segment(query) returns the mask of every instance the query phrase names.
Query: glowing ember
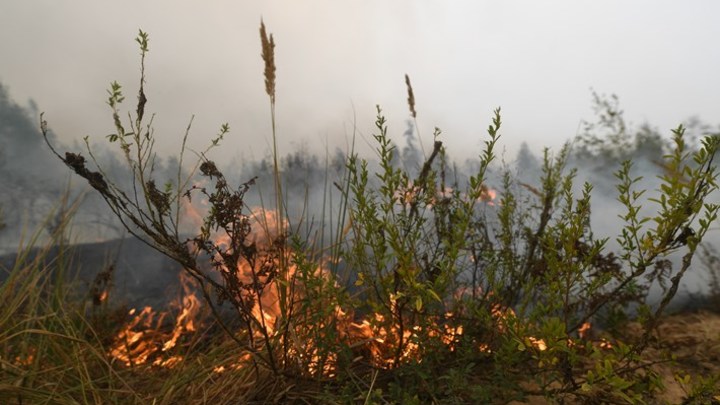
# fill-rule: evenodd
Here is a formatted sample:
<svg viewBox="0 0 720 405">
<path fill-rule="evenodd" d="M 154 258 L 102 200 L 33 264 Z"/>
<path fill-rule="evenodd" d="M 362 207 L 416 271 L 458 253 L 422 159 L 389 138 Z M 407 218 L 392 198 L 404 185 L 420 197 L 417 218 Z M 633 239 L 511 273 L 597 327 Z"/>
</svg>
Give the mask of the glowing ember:
<svg viewBox="0 0 720 405">
<path fill-rule="evenodd" d="M 582 324 L 578 330 L 578 333 L 581 339 L 585 339 L 588 335 L 589 330 L 591 329 L 591 324 L 588 322 L 586 322 Z"/>
<path fill-rule="evenodd" d="M 394 194 L 394 199 L 401 205 L 405 206 L 406 208 L 418 203 L 423 194 L 423 190 L 420 186 L 416 185 L 412 182 L 410 182 L 407 187 L 396 191 Z M 497 195 L 497 191 L 482 184 L 480 194 L 477 200 L 490 206 L 494 206 Z M 435 195 L 425 202 L 427 208 L 432 208 L 437 202 L 453 194 L 454 190 L 450 187 L 436 189 Z M 463 193 L 460 198 L 465 200 L 469 197 Z"/>
<path fill-rule="evenodd" d="M 14 360 L 15 360 L 15 365 L 22 366 L 30 366 L 33 362 L 35 359 L 36 351 L 37 351 L 34 347 L 30 347 L 27 354 L 22 356 L 16 356 Z"/>
<path fill-rule="evenodd" d="M 497 191 L 493 189 L 487 187 L 483 185 L 481 194 L 479 198 L 480 201 L 486 203 L 491 206 L 496 204 L 494 202 L 497 196 Z"/>
<path fill-rule="evenodd" d="M 581 339 L 590 340 L 590 331 L 592 327 L 591 322 L 584 322 L 578 330 L 578 334 Z M 613 347 L 613 346 L 607 339 L 602 338 L 592 341 L 593 344 L 603 349 L 609 349 Z"/>
<path fill-rule="evenodd" d="M 538 350 L 543 351 L 547 349 L 547 345 L 543 339 L 538 339 L 532 336 L 527 338 L 531 345 L 538 349 Z"/>
</svg>

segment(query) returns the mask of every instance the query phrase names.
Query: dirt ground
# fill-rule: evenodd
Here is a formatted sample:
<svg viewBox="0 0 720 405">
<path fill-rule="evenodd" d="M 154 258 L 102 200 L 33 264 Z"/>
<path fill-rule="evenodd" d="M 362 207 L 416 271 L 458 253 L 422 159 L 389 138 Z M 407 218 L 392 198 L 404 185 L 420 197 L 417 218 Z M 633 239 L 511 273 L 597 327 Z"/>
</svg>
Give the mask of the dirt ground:
<svg viewBox="0 0 720 405">
<path fill-rule="evenodd" d="M 662 377 L 666 390 L 661 402 L 672 404 L 681 404 L 687 395 L 682 384 L 677 381 L 674 376 L 678 374 L 691 376 L 691 382 L 699 377 L 707 377 L 720 374 L 720 313 L 703 310 L 697 312 L 676 314 L 666 317 L 659 326 L 657 332 L 657 344 L 645 353 L 647 359 L 662 358 L 662 351 L 668 351 L 676 356 L 676 361 L 674 365 L 658 365 L 656 369 Z M 716 392 L 705 402 L 697 403 L 713 403 L 720 404 L 720 392 Z M 692 387 L 684 387 L 688 390 Z"/>
<path fill-rule="evenodd" d="M 703 404 L 720 405 L 720 389 L 692 402 L 686 399 L 691 391 L 693 382 L 698 382 L 700 377 L 720 376 L 720 307 L 717 312 L 706 310 L 679 313 L 665 317 L 658 326 L 655 336 L 657 340 L 643 352 L 643 358 L 649 361 L 656 361 L 667 358 L 668 353 L 675 355 L 675 362 L 660 362 L 653 367 L 662 378 L 665 391 L 651 402 L 651 404 L 669 404 L 698 405 Z M 528 404 L 535 405 L 544 405 L 552 403 L 540 397 L 533 397 L 524 402 L 513 402 L 512 405 Z M 641 332 L 640 324 L 627 324 L 626 332 L 629 337 L 638 336 Z M 681 383 L 675 378 L 690 375 L 690 382 L 686 384 Z M 715 389 L 720 388 L 720 383 L 716 382 Z"/>
</svg>

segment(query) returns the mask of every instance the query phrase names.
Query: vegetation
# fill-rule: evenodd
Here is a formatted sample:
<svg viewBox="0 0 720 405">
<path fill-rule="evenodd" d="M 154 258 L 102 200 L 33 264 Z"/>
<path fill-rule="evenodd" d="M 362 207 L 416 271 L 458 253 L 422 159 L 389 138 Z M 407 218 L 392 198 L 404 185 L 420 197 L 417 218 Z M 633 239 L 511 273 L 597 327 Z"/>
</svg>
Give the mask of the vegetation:
<svg viewBox="0 0 720 405">
<path fill-rule="evenodd" d="M 94 303 L 72 294 L 62 275 L 69 265 L 62 254 L 53 264 L 23 251 L 0 290 L 0 346 L 0 403 L 363 403 L 502 403 L 534 397 L 562 403 L 652 403 L 664 387 L 654 365 L 673 359 L 643 356 L 652 348 L 660 321 L 720 209 L 707 198 L 717 190 L 717 135 L 702 139 L 698 149 L 688 148 L 682 125 L 673 130 L 672 143 L 659 158 L 664 171 L 655 194 L 641 189 L 630 156 L 611 156 L 623 160 L 616 172 L 618 200 L 624 208 L 617 252 L 610 252 L 607 239 L 595 238 L 590 224 L 592 184 L 583 183 L 577 193 L 576 171 L 567 168 L 572 152 L 568 145 L 555 155 L 545 149 L 537 185 L 519 181 L 508 168 L 501 171 L 498 190 L 488 186 L 502 127 L 501 109 L 494 110 L 475 171 L 461 182 L 443 145 L 441 130 L 434 129 L 432 150 L 418 152 L 410 141 L 401 155 L 391 140 L 385 117 L 378 106 L 375 127 L 377 162 L 362 158 L 351 149 L 336 171 L 343 178 L 333 184 L 326 176 L 323 221 L 316 225 L 290 214 L 282 161 L 277 152 L 274 38 L 260 25 L 266 92 L 269 96 L 274 150 L 271 164 L 273 199 L 259 208 L 249 207 L 245 199 L 260 178 L 233 186 L 209 155 L 230 130 L 223 124 L 208 148 L 189 159 L 184 138 L 173 179 L 158 177 L 151 117 L 146 114 L 145 59 L 149 51 L 149 36 L 140 30 L 141 69 L 137 104 L 126 120 L 122 118 L 123 89 L 117 82 L 111 85 L 108 100 L 116 131 L 107 140 L 120 148 L 133 182 L 112 178 L 96 158 L 86 138 L 88 159 L 76 152 L 57 153 L 43 119 L 40 126 L 51 151 L 100 195 L 129 232 L 182 265 L 196 290 L 213 316 L 201 327 L 184 326 L 171 345 L 153 340 L 150 333 L 130 335 L 128 315 L 108 307 L 102 297 L 112 273 L 103 273 L 89 293 Z M 699 380 L 683 379 L 689 400 L 711 399 L 720 375 Z M 661 302 L 653 308 L 646 300 L 653 282 L 663 286 Z M 406 75 L 409 109 L 415 128 L 417 115 L 412 84 Z M 53 227 L 55 241 L 64 242 L 65 221 Z M 631 320 L 639 327 L 639 333 L 627 333 Z M 611 153 L 586 147 L 586 154 Z M 340 203 L 330 202 L 337 191 Z M 67 221 L 72 210 L 62 210 Z M 48 266 L 57 268 L 50 278 Z"/>
</svg>

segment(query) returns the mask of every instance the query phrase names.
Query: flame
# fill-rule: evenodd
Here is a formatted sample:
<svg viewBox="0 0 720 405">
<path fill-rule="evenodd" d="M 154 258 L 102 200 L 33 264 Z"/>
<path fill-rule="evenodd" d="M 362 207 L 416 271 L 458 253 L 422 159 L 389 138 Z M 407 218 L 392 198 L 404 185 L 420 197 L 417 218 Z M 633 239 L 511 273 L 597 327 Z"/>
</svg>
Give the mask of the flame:
<svg viewBox="0 0 720 405">
<path fill-rule="evenodd" d="M 154 366 L 171 367 L 182 360 L 182 356 L 172 355 L 162 355 L 175 347 L 182 336 L 194 332 L 201 313 L 201 306 L 199 298 L 193 293 L 190 277 L 181 272 L 180 279 L 183 292 L 179 301 L 170 306 L 179 307 L 180 313 L 175 319 L 174 326 L 171 332 L 167 333 L 163 332 L 165 319 L 169 316 L 169 312 L 156 312 L 152 307 L 146 306 L 139 313 L 133 308 L 128 313 L 132 318 L 116 335 L 114 344 L 110 350 L 110 356 L 128 366 L 146 365 L 151 359 Z"/>
<path fill-rule="evenodd" d="M 592 326 L 590 322 L 584 322 L 578 330 L 579 337 L 582 339 L 589 340 L 590 338 L 589 331 L 591 330 Z M 604 338 L 599 338 L 601 339 L 592 340 L 593 344 L 603 349 L 610 349 L 614 347 L 611 342 Z"/>
<path fill-rule="evenodd" d="M 488 189 L 487 192 L 487 200 L 490 205 L 494 205 L 493 201 L 497 198 L 497 193 L 496 191 L 492 189 Z"/>
<path fill-rule="evenodd" d="M 22 355 L 16 356 L 13 363 L 17 366 L 30 366 L 34 362 L 37 351 L 36 347 L 29 347 L 26 354 Z"/>
<path fill-rule="evenodd" d="M 422 194 L 423 190 L 421 186 L 416 185 L 411 181 L 407 186 L 395 192 L 393 197 L 399 204 L 409 208 L 413 203 L 417 203 Z M 480 195 L 476 200 L 490 206 L 494 206 L 498 193 L 497 191 L 483 184 L 481 187 Z M 442 200 L 453 194 L 454 188 L 445 186 L 447 187 L 437 189 L 434 196 L 431 197 L 429 201 L 427 201 L 427 208 L 431 208 L 436 204 L 438 200 Z M 468 198 L 466 194 L 462 193 L 460 196 L 461 199 L 467 200 Z"/>
<path fill-rule="evenodd" d="M 266 258 L 281 270 L 262 288 L 248 293 L 254 304 L 250 313 L 267 334 L 263 335 L 257 330 L 252 331 L 262 346 L 268 338 L 284 342 L 287 352 L 284 361 L 290 361 L 311 375 L 335 376 L 337 372 L 338 355 L 322 349 L 317 340 L 332 334 L 353 351 L 354 361 L 366 361 L 376 368 L 394 368 L 400 363 L 411 361 L 421 362 L 426 348 L 419 344 L 431 337 L 452 351 L 456 350 L 461 341 L 465 341 L 461 313 L 448 312 L 440 316 L 424 319 L 422 325 L 410 325 L 405 327 L 379 313 L 372 313 L 359 318 L 336 303 L 319 303 L 330 309 L 327 320 L 295 312 L 286 320 L 288 308 L 293 308 L 307 292 L 298 278 L 298 269 L 292 259 L 292 251 L 281 251 L 284 256 L 278 257 L 269 254 Z M 118 334 L 110 353 L 113 358 L 128 366 L 146 364 L 163 367 L 173 367 L 183 360 L 182 356 L 172 354 L 173 349 L 188 335 L 197 330 L 202 322 L 201 302 L 190 286 L 191 279 L 182 272 L 181 279 L 183 294 L 174 306 L 178 309 L 172 332 L 161 332 L 163 323 L 171 315 L 166 312 L 159 313 L 147 306 L 138 313 L 134 309 L 128 314 L 133 317 Z M 271 247 L 273 242 L 288 226 L 287 222 L 278 220 L 274 212 L 255 208 L 248 217 L 251 231 L 245 243 L 256 245 L 259 252 Z M 533 348 L 538 351 L 548 351 L 548 343 L 540 338 L 525 335 L 513 309 L 495 304 L 489 308 L 495 329 L 500 333 L 510 332 L 522 338 L 522 348 Z M 260 268 L 254 268 L 246 259 L 241 259 L 232 273 L 245 284 L 255 280 L 263 284 L 269 276 L 258 276 Z M 254 359 L 248 351 L 235 360 L 214 367 L 215 374 L 243 368 Z M 333 284 L 332 274 L 327 269 L 328 259 L 315 268 L 313 276 Z M 491 353 L 493 348 L 490 342 L 472 341 L 479 352 Z M 490 204 L 497 194 L 494 190 L 485 187 L 481 199 Z M 227 247 L 231 241 L 227 235 L 220 234 L 215 237 L 215 244 Z M 591 325 L 585 322 L 577 331 L 581 339 L 587 338 Z M 612 347 L 608 341 L 600 341 L 600 347 Z M 257 260 L 255 266 L 263 266 L 263 260 Z M 460 290 L 455 297 L 468 293 Z M 314 319 L 311 324 L 301 319 Z M 219 271 L 231 271 L 220 267 Z M 295 322 L 293 316 L 301 318 Z"/>
<path fill-rule="evenodd" d="M 589 330 L 591 329 L 591 325 L 590 322 L 584 322 L 580 327 L 578 330 L 579 337 L 584 340 L 588 335 Z"/>
<path fill-rule="evenodd" d="M 482 184 L 481 189 L 481 194 L 477 201 L 483 202 L 490 206 L 494 206 L 498 194 L 496 190 L 488 187 Z"/>
<path fill-rule="evenodd" d="M 526 339 L 530 342 L 530 344 L 536 348 L 541 351 L 543 351 L 547 350 L 547 345 L 543 339 L 539 339 L 531 336 Z"/>
</svg>

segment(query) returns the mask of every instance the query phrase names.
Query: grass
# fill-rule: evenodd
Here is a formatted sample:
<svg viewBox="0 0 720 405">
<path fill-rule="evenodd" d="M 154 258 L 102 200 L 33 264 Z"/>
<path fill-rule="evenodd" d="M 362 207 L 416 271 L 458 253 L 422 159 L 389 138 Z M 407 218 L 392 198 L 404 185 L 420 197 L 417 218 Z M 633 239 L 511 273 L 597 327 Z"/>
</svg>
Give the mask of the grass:
<svg viewBox="0 0 720 405">
<path fill-rule="evenodd" d="M 84 298 L 65 274 L 72 272 L 72 248 L 65 245 L 71 212 L 54 229 L 52 241 L 33 253 L 23 248 L 0 291 L 0 357 L 0 403 L 44 403 L 339 403 L 343 404 L 500 403 L 541 398 L 561 403 L 655 403 L 664 386 L 656 365 L 673 361 L 645 356 L 657 346 L 655 331 L 720 207 L 707 199 L 717 189 L 715 156 L 720 139 L 708 136 L 697 150 L 687 148 L 682 127 L 676 129 L 664 160 L 659 192 L 646 196 L 629 160 L 616 171 L 618 199 L 625 209 L 618 235 L 619 252 L 609 252 L 606 239 L 595 239 L 590 222 L 592 184 L 585 184 L 576 192 L 576 173 L 567 167 L 569 147 L 554 156 L 545 151 L 539 184 L 520 183 L 509 170 L 503 171 L 500 189 L 489 189 L 489 171 L 494 167 L 502 124 L 501 109 L 494 111 L 477 169 L 460 182 L 436 128 L 432 148 L 415 170 L 403 168 L 380 106 L 375 123 L 376 163 L 349 151 L 338 189 L 340 204 L 324 208 L 338 217 L 298 232 L 310 219 L 290 216 L 275 128 L 275 41 L 261 22 L 260 32 L 266 92 L 270 100 L 273 144 L 273 205 L 249 208 L 245 201 L 257 179 L 234 186 L 208 156 L 230 130 L 226 124 L 191 166 L 164 185 L 156 178 L 152 119 L 146 117 L 145 59 L 149 51 L 149 36 L 140 30 L 141 72 L 137 107 L 125 123 L 121 109 L 124 96 L 120 84 L 112 83 L 108 97 L 116 132 L 107 139 L 118 147 L 133 175 L 131 188 L 102 169 L 88 146 L 89 160 L 79 153 L 60 153 L 47 141 L 55 155 L 99 193 L 130 233 L 182 265 L 186 282 L 192 284 L 177 303 L 173 317 L 198 323 L 163 322 L 162 315 L 129 315 L 102 302 L 103 281 Z M 710 398 L 718 377 L 685 382 L 688 398 Z M 197 199 L 206 199 L 210 208 L 200 212 L 191 236 L 182 231 Z M 667 284 L 658 308 L 647 305 L 648 281 Z M 209 316 L 188 315 L 194 290 Z M 413 87 L 406 76 L 409 112 L 418 125 Z M 619 333 L 632 319 L 640 332 L 631 338 Z M 680 264 L 670 278 L 670 256 L 681 254 Z M 656 212 L 646 217 L 639 208 L 653 204 Z M 187 164 L 185 140 L 178 161 Z M 330 237 L 323 236 L 325 227 L 334 229 Z M 603 332 L 589 323 L 606 325 Z M 58 244 L 59 255 L 48 254 Z"/>
</svg>

